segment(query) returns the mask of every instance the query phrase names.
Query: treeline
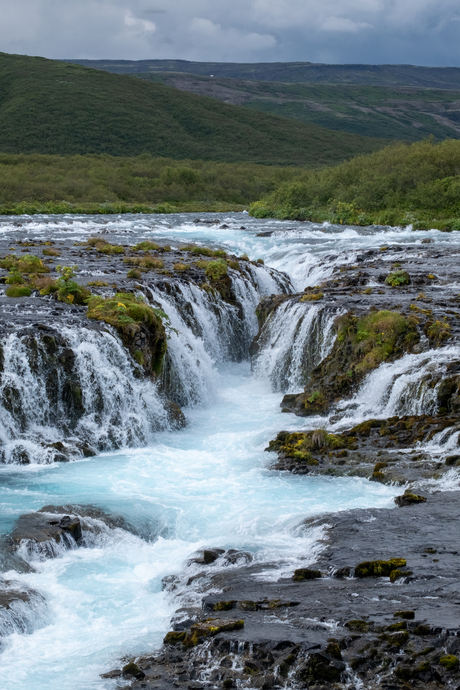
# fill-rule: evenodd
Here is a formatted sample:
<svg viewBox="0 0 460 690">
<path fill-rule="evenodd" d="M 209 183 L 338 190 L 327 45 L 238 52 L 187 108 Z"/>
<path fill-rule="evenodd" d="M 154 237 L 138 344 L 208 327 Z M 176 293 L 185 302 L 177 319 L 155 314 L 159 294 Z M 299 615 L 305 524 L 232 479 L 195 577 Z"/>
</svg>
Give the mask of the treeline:
<svg viewBox="0 0 460 690">
<path fill-rule="evenodd" d="M 145 154 L 135 157 L 125 158 L 106 155 L 62 156 L 31 154 L 0 154 L 0 213 L 54 213 L 77 212 L 89 213 L 152 212 L 170 212 L 178 210 L 229 210 L 234 206 L 243 207 L 268 194 L 285 182 L 291 181 L 302 175 L 304 169 L 268 166 L 246 163 L 234 164 L 160 158 Z"/>
<path fill-rule="evenodd" d="M 284 182 L 273 192 L 251 206 L 251 214 L 257 217 L 270 217 L 363 225 L 379 224 L 384 225 L 411 225 L 420 229 L 431 227 L 460 230 L 460 140 L 447 140 L 437 144 L 428 139 L 411 145 L 396 144 L 370 155 L 360 156 L 339 165 L 319 171 L 304 171 L 298 178 Z"/>
</svg>

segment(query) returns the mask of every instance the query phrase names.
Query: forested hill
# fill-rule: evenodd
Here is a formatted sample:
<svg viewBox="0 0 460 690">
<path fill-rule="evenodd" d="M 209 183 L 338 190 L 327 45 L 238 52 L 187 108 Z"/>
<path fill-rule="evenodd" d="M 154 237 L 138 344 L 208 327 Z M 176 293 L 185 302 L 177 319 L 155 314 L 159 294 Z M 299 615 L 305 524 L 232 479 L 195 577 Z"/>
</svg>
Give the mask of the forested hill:
<svg viewBox="0 0 460 690">
<path fill-rule="evenodd" d="M 320 166 L 338 162 L 358 154 L 381 148 L 387 141 L 334 131 L 315 125 L 253 111 L 202 96 L 183 92 L 168 86 L 52 60 L 0 53 L 0 152 L 62 154 L 106 153 L 117 156 L 135 156 L 143 153 L 176 159 L 197 159 L 232 162 L 246 161 L 282 165 Z"/>
<path fill-rule="evenodd" d="M 66 61 L 98 69 L 121 74 L 156 72 L 178 72 L 198 75 L 264 81 L 275 81 L 289 83 L 311 83 L 354 84 L 388 86 L 408 86 L 428 88 L 460 89 L 460 67 L 432 67 L 408 65 L 318 64 L 308 62 L 264 63 L 239 63 L 193 62 L 182 60 L 66 60 Z"/>
</svg>

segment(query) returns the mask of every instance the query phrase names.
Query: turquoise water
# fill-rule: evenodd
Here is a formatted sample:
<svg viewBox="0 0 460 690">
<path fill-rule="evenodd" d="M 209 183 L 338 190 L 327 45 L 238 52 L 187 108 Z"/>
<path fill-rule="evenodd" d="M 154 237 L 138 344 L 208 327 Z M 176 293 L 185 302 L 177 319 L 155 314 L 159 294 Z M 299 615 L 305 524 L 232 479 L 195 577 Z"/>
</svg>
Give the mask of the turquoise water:
<svg viewBox="0 0 460 690">
<path fill-rule="evenodd" d="M 202 547 L 238 548 L 251 552 L 256 560 L 266 565 L 266 578 L 275 578 L 315 559 L 320 534 L 318 529 L 307 530 L 301 525 L 307 516 L 358 507 L 391 506 L 395 489 L 355 478 L 300 477 L 268 470 L 273 457 L 263 450 L 282 428 L 305 428 L 307 420 L 280 414 L 280 393 L 273 393 L 268 381 L 252 376 L 248 362 L 230 364 L 207 361 L 213 369 L 214 394 L 201 405 L 185 410 L 188 426 L 180 431 L 158 433 L 150 447 L 125 450 L 67 464 L 0 467 L 0 531 L 7 534 L 19 514 L 50 504 L 87 503 L 124 516 L 133 525 L 135 534 L 119 529 L 102 532 L 91 546 L 63 552 L 58 558 L 32 562 L 37 572 L 22 574 L 10 572 L 4 576 L 36 590 L 45 597 L 46 607 L 35 617 L 30 635 L 15 633 L 4 639 L 0 661 L 0 672 L 5 690 L 85 690 L 114 687 L 113 682 L 100 680 L 99 674 L 119 666 L 122 656 L 152 651 L 160 646 L 173 612 L 181 603 L 162 588 L 162 577 L 178 573 L 185 582 L 196 566 L 186 567 L 190 554 Z M 340 250 L 348 253 L 350 262 L 359 250 L 385 243 L 420 241 L 427 233 L 412 234 L 410 230 L 363 230 L 250 220 L 244 213 L 220 218 L 231 227 L 197 226 L 184 217 L 139 217 L 62 219 L 50 226 L 48 219 L 26 218 L 28 236 L 54 233 L 57 238 L 93 234 L 100 224 L 129 241 L 146 236 L 167 239 L 171 244 L 192 241 L 222 245 L 240 254 L 246 251 L 251 258 L 263 257 L 268 265 L 287 271 L 297 286 L 308 280 L 314 284 L 332 268 Z M 199 591 L 187 587 L 189 601 L 200 601 Z M 2 218 L 0 232 L 16 232 Z M 318 257 L 331 257 L 326 267 L 318 267 Z M 276 231 L 272 237 L 256 237 L 261 230 Z M 316 428 L 321 420 L 310 419 L 310 428 Z"/>
<path fill-rule="evenodd" d="M 0 663 L 3 678 L 10 678 L 11 687 L 23 689 L 85 690 L 110 686 L 110 682 L 100 680 L 98 675 L 118 665 L 120 656 L 148 651 L 160 645 L 175 606 L 172 597 L 161 590 L 162 577 L 181 571 L 191 553 L 202 546 L 246 549 L 263 563 L 278 565 L 275 574 L 267 564 L 268 577 L 278 577 L 313 558 L 317 548 L 318 531 L 307 532 L 300 526 L 307 515 L 356 507 L 390 505 L 394 490 L 359 479 L 305 478 L 267 470 L 270 457 L 263 448 L 287 421 L 279 413 L 279 395 L 274 394 L 262 383 L 253 381 L 247 364 L 233 365 L 220 373 L 218 398 L 213 404 L 188 411 L 189 426 L 181 432 L 159 434 L 155 446 L 110 454 L 66 465 L 2 468 L 0 498 L 5 531 L 19 514 L 48 504 L 89 503 L 123 515 L 136 527 L 141 537 L 117 529 L 103 536 L 95 547 L 66 551 L 62 557 L 35 563 L 36 574 L 6 574 L 44 594 L 48 603 L 48 624 L 27 635 L 14 634 L 7 639 Z M 303 420 L 289 419 L 290 428 L 301 428 Z"/>
</svg>

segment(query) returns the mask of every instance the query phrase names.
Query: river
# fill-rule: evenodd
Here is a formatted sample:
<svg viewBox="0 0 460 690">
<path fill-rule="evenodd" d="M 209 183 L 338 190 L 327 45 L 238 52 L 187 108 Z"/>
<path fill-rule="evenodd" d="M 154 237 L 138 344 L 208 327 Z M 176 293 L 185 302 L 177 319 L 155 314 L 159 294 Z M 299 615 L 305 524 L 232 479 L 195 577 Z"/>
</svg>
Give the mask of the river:
<svg viewBox="0 0 460 690">
<path fill-rule="evenodd" d="M 1 533 L 8 533 L 19 514 L 48 505 L 90 504 L 124 517 L 134 529 L 101 530 L 87 547 L 62 551 L 57 558 L 45 559 L 33 553 L 26 556 L 36 569 L 31 573 L 4 572 L 4 577 L 33 588 L 45 598 L 26 614 L 26 634 L 18 629 L 2 639 L 0 673 L 5 690 L 90 690 L 116 687 L 115 681 L 100 680 L 99 675 L 118 665 L 120 658 L 158 649 L 177 604 L 173 594 L 162 588 L 162 578 L 181 572 L 192 553 L 202 547 L 237 548 L 249 553 L 266 567 L 266 577 L 273 578 L 313 561 L 319 547 L 320 530 L 306 530 L 302 524 L 307 516 L 357 507 L 390 506 L 397 489 L 358 478 L 307 477 L 269 471 L 270 456 L 263 450 L 281 429 L 316 428 L 323 421 L 280 414 L 280 391 L 295 387 L 288 371 L 285 383 L 274 383 L 271 376 L 277 362 L 251 369 L 247 355 L 242 362 L 234 362 L 219 342 L 210 318 L 203 317 L 201 389 L 184 409 L 188 424 L 184 430 L 155 432 L 145 446 L 103 453 L 96 457 L 63 464 L 0 465 Z M 247 214 L 203 215 L 203 220 L 217 219 L 228 227 L 192 222 L 197 217 L 181 214 L 170 216 L 68 217 L 37 217 L 0 220 L 0 233 L 14 233 L 16 221 L 25 223 L 29 237 L 86 238 L 102 226 L 127 244 L 149 237 L 172 245 L 195 241 L 264 260 L 266 265 L 287 272 L 296 290 L 315 284 L 330 275 L 337 259 L 353 262 L 361 251 L 384 244 L 415 242 L 411 229 L 362 229 L 251 219 Z M 172 322 L 182 327 L 170 342 L 177 355 L 186 345 L 186 325 Z M 259 281 L 259 297 L 274 289 L 267 276 Z M 189 602 L 199 598 L 199 580 L 188 588 Z M 246 324 L 252 336 L 256 333 L 256 322 L 248 316 Z M 417 233 L 416 241 L 431 234 L 444 241 L 439 232 Z M 372 410 L 368 399 L 360 417 Z"/>
</svg>

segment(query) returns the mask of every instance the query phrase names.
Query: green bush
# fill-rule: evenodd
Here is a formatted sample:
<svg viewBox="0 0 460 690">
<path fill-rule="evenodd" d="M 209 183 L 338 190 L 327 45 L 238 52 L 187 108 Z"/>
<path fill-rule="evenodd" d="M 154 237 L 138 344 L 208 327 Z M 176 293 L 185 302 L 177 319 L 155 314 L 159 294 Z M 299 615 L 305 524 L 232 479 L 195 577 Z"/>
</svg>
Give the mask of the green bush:
<svg viewBox="0 0 460 690">
<path fill-rule="evenodd" d="M 398 270 L 389 274 L 386 279 L 385 282 L 392 287 L 398 287 L 410 284 L 410 276 L 406 271 L 402 270 Z"/>
<path fill-rule="evenodd" d="M 12 269 L 9 273 L 5 281 L 6 283 L 7 284 L 12 285 L 17 284 L 21 284 L 25 283 L 25 280 L 22 274 L 18 271 L 14 269 Z"/>
<path fill-rule="evenodd" d="M 251 205 L 250 214 L 256 217 L 298 218 L 361 225 L 377 224 L 388 225 L 412 224 L 416 230 L 436 227 L 460 230 L 460 140 L 446 140 L 436 144 L 429 139 L 409 145 L 401 143 L 392 145 L 372 154 L 358 156 L 336 166 L 319 170 L 306 170 L 296 179 L 285 181 L 271 194 Z"/>
<path fill-rule="evenodd" d="M 72 304 L 84 305 L 91 294 L 90 290 L 80 285 L 71 279 L 76 275 L 77 266 L 69 267 L 65 267 L 58 265 L 55 270 L 61 274 L 55 283 L 55 287 L 57 288 L 57 296 L 59 301 L 66 302 Z"/>
<path fill-rule="evenodd" d="M 215 261 L 209 261 L 206 267 L 205 272 L 207 278 L 212 281 L 216 281 L 221 279 L 227 275 L 228 270 L 228 266 L 227 262 L 222 259 Z"/>
<path fill-rule="evenodd" d="M 7 288 L 5 292 L 6 296 L 14 298 L 21 297 L 27 297 L 31 295 L 31 289 L 26 286 L 12 285 Z"/>
</svg>

